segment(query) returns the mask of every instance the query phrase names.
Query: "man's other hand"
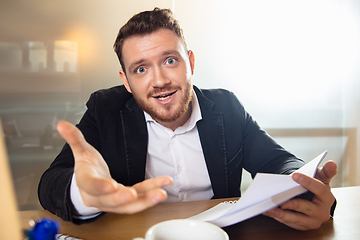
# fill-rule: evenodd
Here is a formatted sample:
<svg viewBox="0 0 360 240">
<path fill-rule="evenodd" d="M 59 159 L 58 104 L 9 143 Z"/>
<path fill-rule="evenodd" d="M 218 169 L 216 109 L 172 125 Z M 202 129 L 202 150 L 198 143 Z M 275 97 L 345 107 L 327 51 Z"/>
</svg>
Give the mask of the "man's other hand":
<svg viewBox="0 0 360 240">
<path fill-rule="evenodd" d="M 330 217 L 330 210 L 335 200 L 335 198 L 331 192 L 329 182 L 336 174 L 336 163 L 332 161 L 328 161 L 321 169 L 318 169 L 316 176 L 313 178 L 307 176 L 299 173 L 294 173 L 292 177 L 294 181 L 300 184 L 314 194 L 314 196 L 311 201 L 299 198 L 295 198 L 288 201 L 283 204 L 278 208 L 273 209 L 263 214 L 270 217 L 271 217 L 293 228 L 300 230 L 309 230 L 319 228 L 323 222 L 327 221 Z"/>
</svg>

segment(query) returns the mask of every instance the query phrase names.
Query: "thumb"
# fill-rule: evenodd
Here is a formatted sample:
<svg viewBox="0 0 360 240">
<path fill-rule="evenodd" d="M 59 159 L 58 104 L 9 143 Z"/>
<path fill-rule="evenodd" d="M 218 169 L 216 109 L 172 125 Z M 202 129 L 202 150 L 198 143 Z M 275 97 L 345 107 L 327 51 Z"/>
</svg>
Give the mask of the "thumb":
<svg viewBox="0 0 360 240">
<path fill-rule="evenodd" d="M 322 168 L 317 171 L 316 178 L 320 180 L 324 183 L 329 183 L 332 178 L 336 175 L 337 171 L 337 167 L 336 163 L 332 161 L 328 161 Z"/>
<path fill-rule="evenodd" d="M 66 121 L 60 121 L 57 125 L 57 130 L 59 133 L 66 141 L 70 146 L 72 150 L 74 155 L 80 154 L 86 150 L 88 145 L 84 138 L 83 134 L 81 132 L 77 127 L 70 123 Z"/>
<path fill-rule="evenodd" d="M 83 190 L 90 194 L 95 195 L 107 193 L 115 191 L 117 187 L 117 182 L 111 178 L 109 170 L 107 165 L 98 151 L 97 151 L 88 143 L 86 141 L 83 135 L 79 129 L 71 123 L 64 121 L 62 121 L 57 124 L 57 129 L 60 134 L 67 142 L 71 148 L 74 156 L 75 166 L 74 171 L 76 175 L 77 184 L 81 190 Z"/>
</svg>

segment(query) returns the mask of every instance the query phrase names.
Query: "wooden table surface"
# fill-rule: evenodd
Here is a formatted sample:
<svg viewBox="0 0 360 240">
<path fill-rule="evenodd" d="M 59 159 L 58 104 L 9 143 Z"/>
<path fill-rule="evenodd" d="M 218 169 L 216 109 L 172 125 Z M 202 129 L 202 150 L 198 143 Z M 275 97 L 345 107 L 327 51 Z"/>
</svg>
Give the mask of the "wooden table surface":
<svg viewBox="0 0 360 240">
<path fill-rule="evenodd" d="M 50 217 L 59 221 L 61 225 L 60 233 L 87 240 L 112 239 L 121 240 L 123 239 L 130 240 L 136 237 L 143 237 L 148 228 L 157 223 L 165 220 L 187 218 L 210 208 L 214 206 L 225 199 L 212 200 L 180 203 L 163 203 L 139 213 L 131 215 L 120 215 L 108 213 L 96 221 L 92 223 L 80 225 L 75 225 L 68 222 L 64 222 L 55 216 L 45 210 L 35 211 L 21 211 L 20 215 L 22 227 L 26 230 L 30 228 L 28 223 L 30 219 L 38 219 L 44 217 Z M 352 239 L 360 239 L 360 186 L 356 187 L 333 188 L 332 191 L 336 198 L 338 203 L 335 212 L 334 218 L 324 223 L 319 229 L 303 232 L 292 229 L 270 218 L 261 215 L 228 227 L 224 228 L 231 240 L 235 240 L 239 239 L 244 240 L 248 239 L 255 240 L 274 239 L 278 240 L 285 239 L 297 240 L 316 239 L 335 239 L 339 240 Z"/>
</svg>

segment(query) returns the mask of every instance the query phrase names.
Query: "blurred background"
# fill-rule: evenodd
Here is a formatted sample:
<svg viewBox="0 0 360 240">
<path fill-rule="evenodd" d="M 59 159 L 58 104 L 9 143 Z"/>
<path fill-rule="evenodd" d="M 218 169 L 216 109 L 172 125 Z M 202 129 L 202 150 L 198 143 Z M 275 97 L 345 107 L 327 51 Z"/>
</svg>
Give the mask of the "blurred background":
<svg viewBox="0 0 360 240">
<path fill-rule="evenodd" d="M 41 175 L 59 152 L 64 142 L 54 130 L 58 121 L 66 120 L 76 124 L 86 109 L 85 102 L 93 91 L 122 84 L 118 74 L 120 66 L 112 47 L 119 28 L 133 15 L 144 10 L 152 10 L 155 6 L 172 9 L 183 28 L 188 48 L 194 50 L 196 61 L 194 84 L 201 88 L 225 88 L 234 92 L 259 124 L 282 145 L 304 160 L 309 161 L 325 150 L 330 151 L 326 159 L 336 161 L 339 167 L 337 176 L 331 182 L 332 187 L 360 185 L 359 143 L 360 107 L 360 0 L 195 0 L 108 0 L 96 1 L 74 0 L 0 0 L 0 112 L 11 165 L 19 210 L 41 209 L 37 197 L 37 185 Z M 249 175 L 245 173 L 243 191 L 251 181 Z"/>
</svg>

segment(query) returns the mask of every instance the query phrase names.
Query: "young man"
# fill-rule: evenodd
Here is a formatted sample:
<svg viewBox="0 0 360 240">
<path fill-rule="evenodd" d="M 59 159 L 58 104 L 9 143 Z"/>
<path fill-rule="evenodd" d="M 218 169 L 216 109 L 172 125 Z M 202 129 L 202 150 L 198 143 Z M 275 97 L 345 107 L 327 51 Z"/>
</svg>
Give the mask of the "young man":
<svg viewBox="0 0 360 240">
<path fill-rule="evenodd" d="M 90 98 L 87 104 L 88 109 L 77 127 L 65 122 L 58 123 L 58 130 L 67 142 L 62 151 L 43 175 L 39 185 L 39 199 L 44 208 L 68 221 L 80 223 L 95 219 L 105 212 L 113 212 L 123 214 L 133 213 L 143 210 L 163 201 L 189 201 L 240 196 L 240 188 L 242 169 L 247 169 L 254 177 L 257 172 L 288 174 L 305 164 L 279 145 L 257 125 L 232 93 L 225 90 L 201 90 L 192 85 L 192 76 L 194 72 L 195 60 L 193 52 L 187 49 L 181 29 L 169 10 L 156 9 L 140 13 L 132 17 L 120 30 L 114 46 L 122 67 L 119 75 L 125 85 L 95 92 Z M 294 199 L 284 203 L 281 207 L 270 211 L 265 214 L 294 228 L 302 230 L 317 228 L 330 217 L 330 210 L 335 200 L 330 190 L 329 182 L 336 173 L 336 163 L 329 162 L 319 170 L 315 179 L 299 174 L 294 174 L 294 180 L 315 194 L 313 200 Z"/>
</svg>

